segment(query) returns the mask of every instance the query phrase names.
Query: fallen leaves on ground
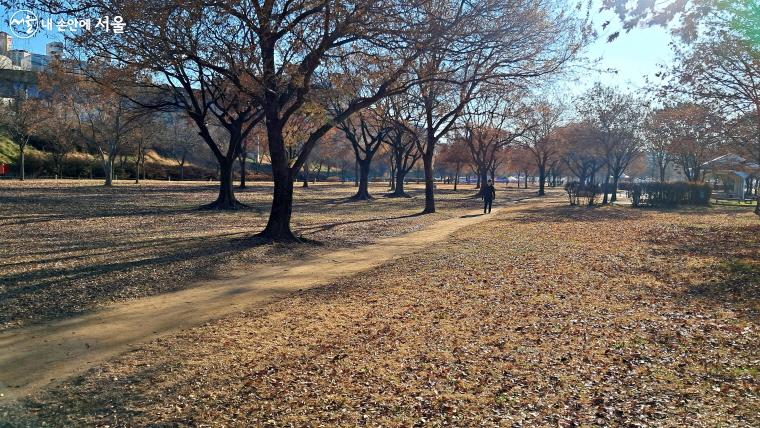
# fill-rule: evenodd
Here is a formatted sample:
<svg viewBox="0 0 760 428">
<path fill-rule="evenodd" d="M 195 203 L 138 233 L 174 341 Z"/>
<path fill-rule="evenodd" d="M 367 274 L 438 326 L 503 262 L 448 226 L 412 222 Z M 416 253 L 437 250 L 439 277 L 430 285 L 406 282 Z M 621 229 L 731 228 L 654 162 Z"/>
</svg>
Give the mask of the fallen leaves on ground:
<svg viewBox="0 0 760 428">
<path fill-rule="evenodd" d="M 555 198 L 546 203 L 530 202 L 505 210 L 491 220 L 463 230 L 426 252 L 403 257 L 365 273 L 297 294 L 260 309 L 233 316 L 153 342 L 24 403 L 22 408 L 5 415 L 23 424 L 130 426 L 138 425 L 241 426 L 741 426 L 760 426 L 760 369 L 757 279 L 757 262 L 760 258 L 757 219 L 751 213 L 734 209 L 643 210 L 626 207 L 566 207 Z"/>
<path fill-rule="evenodd" d="M 297 234 L 318 243 L 286 248 L 279 245 L 262 245 L 251 237 L 265 226 L 271 199 L 271 183 L 251 183 L 246 190 L 236 190 L 237 197 L 251 208 L 233 212 L 199 211 L 197 207 L 214 200 L 217 183 L 151 181 L 138 185 L 122 181 L 112 188 L 104 188 L 98 180 L 35 180 L 20 182 L 5 180 L 0 185 L 0 330 L 46 320 L 79 314 L 110 303 L 181 289 L 205 279 L 224 276 L 237 269 L 262 263 L 276 263 L 287 258 L 304 258 L 315 252 L 365 245 L 382 238 L 407 233 L 466 209 L 478 208 L 479 202 L 471 198 L 472 188 L 460 188 L 459 192 L 443 189 L 438 196 L 442 212 L 431 216 L 412 216 L 421 210 L 424 197 L 421 186 L 409 184 L 409 191 L 415 198 L 383 198 L 384 183 L 373 184 L 370 189 L 378 198 L 370 202 L 350 202 L 345 200 L 356 191 L 350 184 L 317 183 L 307 189 L 296 188 L 292 228 Z M 509 196 L 527 195 L 528 191 L 510 189 Z"/>
</svg>

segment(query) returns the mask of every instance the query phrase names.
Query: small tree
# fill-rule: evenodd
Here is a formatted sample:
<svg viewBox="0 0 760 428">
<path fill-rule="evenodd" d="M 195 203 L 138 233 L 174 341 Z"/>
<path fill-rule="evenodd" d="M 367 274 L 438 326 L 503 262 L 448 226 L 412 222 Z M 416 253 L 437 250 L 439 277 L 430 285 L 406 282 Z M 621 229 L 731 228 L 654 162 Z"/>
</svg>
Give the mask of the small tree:
<svg viewBox="0 0 760 428">
<path fill-rule="evenodd" d="M 368 189 L 370 168 L 373 158 L 382 145 L 391 129 L 385 113 L 377 110 L 366 110 L 356 114 L 352 117 L 340 121 L 337 126 L 344 134 L 354 151 L 356 163 L 359 169 L 359 186 L 357 192 L 351 199 L 356 200 L 368 200 L 372 199 Z"/>
<path fill-rule="evenodd" d="M 604 161 L 607 168 L 603 190 L 604 194 L 603 203 L 608 203 L 609 181 L 612 180 L 611 193 L 611 203 L 616 201 L 618 183 L 620 178 L 633 159 L 639 155 L 642 145 L 641 131 L 644 112 L 642 104 L 632 96 L 620 93 L 616 88 L 602 86 L 598 83 L 578 100 L 578 109 L 585 122 L 591 126 L 593 143 L 598 145 L 604 157 Z"/>
<path fill-rule="evenodd" d="M 563 148 L 562 162 L 581 184 L 589 184 L 594 183 L 596 174 L 605 164 L 604 153 L 596 142 L 594 135 L 594 130 L 590 124 L 582 122 L 567 124 L 557 130 L 557 136 Z"/>
<path fill-rule="evenodd" d="M 461 138 L 454 138 L 453 141 L 443 146 L 440 155 L 440 162 L 447 166 L 454 171 L 454 177 L 453 181 L 454 185 L 453 189 L 456 191 L 460 177 L 462 168 L 472 161 L 470 151 L 465 140 Z"/>
<path fill-rule="evenodd" d="M 73 104 L 76 114 L 79 133 L 91 150 L 95 151 L 100 158 L 105 177 L 104 185 L 108 187 L 113 185 L 115 160 L 132 132 L 139 126 L 141 117 L 146 113 L 135 110 L 135 105 L 125 98 L 112 91 L 89 80 L 81 79 L 76 87 L 76 92 L 73 96 Z"/>
<path fill-rule="evenodd" d="M 47 119 L 40 108 L 39 102 L 33 98 L 29 97 L 26 90 L 19 90 L 8 102 L 0 107 L 0 124 L 8 135 L 12 142 L 16 144 L 19 150 L 19 156 L 18 163 L 19 171 L 18 176 L 21 181 L 25 181 L 25 151 L 31 137 L 37 130 L 36 128 Z"/>
<path fill-rule="evenodd" d="M 651 160 L 657 169 L 659 181 L 664 183 L 666 180 L 666 172 L 668 167 L 674 162 L 675 158 L 672 148 L 675 137 L 671 132 L 670 126 L 668 126 L 671 109 L 666 108 L 662 108 L 650 112 L 647 116 L 644 125 L 644 147 Z"/>
<path fill-rule="evenodd" d="M 392 109 L 387 131 L 384 137 L 383 141 L 388 147 L 390 154 L 392 175 L 394 175 L 392 185 L 393 192 L 387 196 L 394 197 L 408 197 L 404 189 L 405 180 L 408 173 L 415 165 L 422 156 L 418 149 L 420 136 L 409 127 L 407 118 L 403 117 L 403 112 L 399 109 Z"/>
<path fill-rule="evenodd" d="M 538 196 L 544 196 L 548 170 L 557 163 L 559 154 L 558 139 L 555 132 L 560 123 L 563 112 L 562 107 L 558 105 L 553 105 L 544 101 L 532 104 L 522 119 L 524 123 L 525 133 L 520 140 L 521 144 L 533 157 L 539 177 L 539 185 Z"/>
</svg>

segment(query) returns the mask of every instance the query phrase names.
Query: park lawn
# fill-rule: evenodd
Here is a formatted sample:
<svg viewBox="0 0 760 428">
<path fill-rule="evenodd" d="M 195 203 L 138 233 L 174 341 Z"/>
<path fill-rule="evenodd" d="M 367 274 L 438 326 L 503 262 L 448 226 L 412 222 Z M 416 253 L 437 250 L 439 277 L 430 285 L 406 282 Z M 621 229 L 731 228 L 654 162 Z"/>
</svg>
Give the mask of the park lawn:
<svg viewBox="0 0 760 428">
<path fill-rule="evenodd" d="M 492 220 L 462 230 L 423 254 L 405 256 L 369 272 L 297 294 L 257 310 L 219 320 L 143 346 L 54 389 L 24 402 L 23 407 L 4 414 L 8 420 L 63 426 L 89 425 L 292 426 L 744 426 L 760 426 L 760 359 L 759 322 L 760 221 L 747 210 L 725 207 L 659 211 L 626 207 L 568 207 L 561 198 L 543 202 L 527 201 L 494 215 Z"/>
<path fill-rule="evenodd" d="M 411 232 L 431 223 L 455 215 L 462 210 L 480 207 L 478 200 L 471 197 L 474 185 L 462 185 L 457 193 L 442 185 L 437 200 L 442 212 L 429 216 L 414 216 L 424 205 L 422 186 L 410 182 L 407 189 L 415 198 L 382 198 L 387 189 L 384 183 L 374 183 L 369 190 L 378 198 L 371 203 L 346 201 L 356 190 L 351 184 L 312 184 L 308 190 L 297 187 L 292 226 L 296 233 L 317 243 L 287 249 L 278 245 L 262 245 L 251 237 L 266 225 L 271 195 L 271 183 L 250 183 L 247 189 L 237 191 L 238 198 L 252 208 L 236 212 L 198 211 L 199 206 L 215 200 L 217 183 L 149 181 L 139 185 L 125 179 L 109 190 L 96 180 L 29 180 L 25 182 L 0 180 L 0 330 L 82 313 L 106 304 L 181 289 L 205 279 L 221 277 L 236 269 L 254 268 L 258 263 L 273 263 L 290 258 L 300 258 L 337 248 L 356 247 L 384 238 Z M 509 189 L 497 202 L 526 195 L 532 191 Z"/>
</svg>

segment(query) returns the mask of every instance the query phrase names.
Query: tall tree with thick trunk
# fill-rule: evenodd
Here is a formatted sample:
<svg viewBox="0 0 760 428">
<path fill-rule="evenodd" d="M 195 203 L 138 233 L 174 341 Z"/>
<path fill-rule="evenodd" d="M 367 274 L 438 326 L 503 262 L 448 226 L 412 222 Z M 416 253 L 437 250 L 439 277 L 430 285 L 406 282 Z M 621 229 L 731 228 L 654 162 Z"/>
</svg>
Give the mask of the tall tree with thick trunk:
<svg viewBox="0 0 760 428">
<path fill-rule="evenodd" d="M 208 145 L 218 165 L 219 177 L 219 192 L 216 200 L 203 207 L 213 209 L 238 209 L 241 205 L 234 196 L 232 178 L 233 166 L 239 152 L 241 142 L 263 117 L 260 107 L 252 97 L 237 89 L 237 83 L 244 81 L 256 86 L 251 78 L 249 65 L 256 54 L 240 47 L 245 44 L 244 25 L 221 7 L 198 0 L 159 2 L 137 0 L 126 5 L 119 1 L 105 0 L 38 1 L 32 0 L 26 3 L 38 4 L 58 15 L 90 13 L 94 16 L 121 15 L 129 25 L 129 30 L 120 33 L 93 31 L 67 35 L 72 56 L 90 58 L 88 65 L 73 75 L 84 73 L 88 78 L 117 95 L 127 99 L 146 111 L 183 112 L 193 124 L 200 138 Z M 113 72 L 98 73 L 105 63 Z"/>
</svg>

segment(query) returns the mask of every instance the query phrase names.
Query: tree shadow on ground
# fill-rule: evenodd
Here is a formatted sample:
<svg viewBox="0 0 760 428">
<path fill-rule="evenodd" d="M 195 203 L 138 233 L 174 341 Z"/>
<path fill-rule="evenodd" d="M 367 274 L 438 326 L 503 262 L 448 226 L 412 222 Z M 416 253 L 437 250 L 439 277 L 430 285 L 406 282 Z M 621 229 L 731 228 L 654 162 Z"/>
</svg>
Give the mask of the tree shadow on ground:
<svg viewBox="0 0 760 428">
<path fill-rule="evenodd" d="M 739 226 L 735 225 L 706 226 L 694 225 L 674 225 L 670 224 L 653 231 L 652 236 L 646 241 L 651 247 L 649 251 L 657 257 L 667 260 L 666 266 L 673 267 L 662 271 L 650 271 L 650 273 L 665 283 L 680 284 L 672 290 L 676 298 L 686 299 L 737 310 L 754 319 L 760 319 L 760 224 Z"/>
<path fill-rule="evenodd" d="M 95 253 L 88 253 L 77 257 L 86 261 L 99 255 L 109 261 L 96 263 L 84 263 L 71 267 L 55 268 L 57 261 L 73 259 L 64 254 L 71 249 L 66 248 L 54 253 L 56 257 L 35 261 L 31 268 L 0 276 L 0 324 L 22 320 L 47 320 L 82 314 L 101 303 L 124 297 L 139 297 L 182 289 L 195 282 L 216 277 L 217 267 L 245 249 L 265 243 L 243 238 L 243 233 L 181 239 L 155 239 L 110 245 L 102 241 L 91 247 L 104 249 Z M 149 248 L 151 252 L 141 258 L 139 250 Z M 117 254 L 132 254 L 125 258 Z"/>
<path fill-rule="evenodd" d="M 318 225 L 308 226 L 302 227 L 298 229 L 304 236 L 326 231 L 336 227 L 354 224 L 369 223 L 374 222 L 412 218 L 424 215 L 423 213 L 419 212 L 418 213 L 389 217 L 381 217 L 357 220 L 349 221 L 336 222 Z"/>
<path fill-rule="evenodd" d="M 640 219 L 648 213 L 677 213 L 681 215 L 703 215 L 711 212 L 714 208 L 706 207 L 680 207 L 664 208 L 656 207 L 636 208 L 626 205 L 596 205 L 592 206 L 578 205 L 570 205 L 565 201 L 547 201 L 548 205 L 521 210 L 518 219 L 523 222 L 552 223 L 559 223 L 572 221 L 587 222 L 604 222 L 612 220 L 633 220 Z"/>
</svg>

